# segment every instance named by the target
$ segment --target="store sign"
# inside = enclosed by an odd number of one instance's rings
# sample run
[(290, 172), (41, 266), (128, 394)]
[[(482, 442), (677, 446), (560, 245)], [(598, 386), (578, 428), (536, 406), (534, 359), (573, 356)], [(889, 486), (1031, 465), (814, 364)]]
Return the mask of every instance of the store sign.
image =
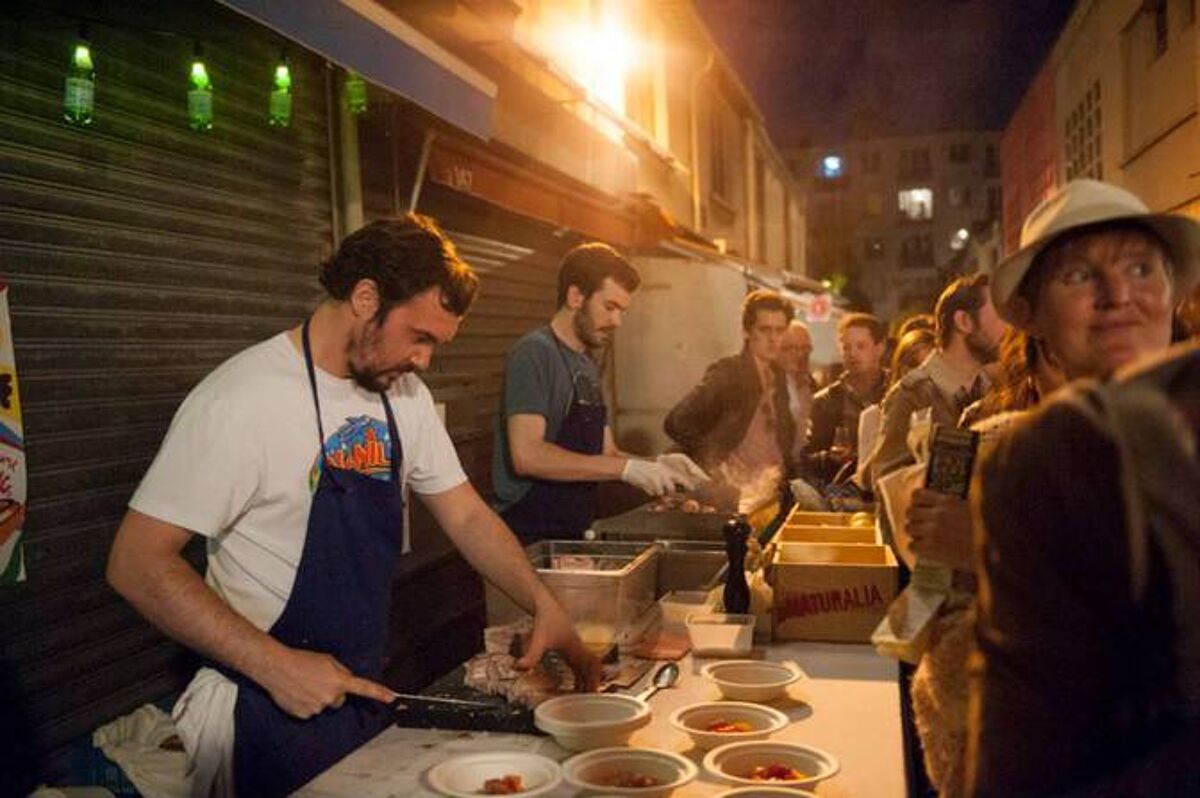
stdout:
[(832, 296), (828, 293), (813, 295), (806, 308), (805, 313), (805, 320), (811, 322), (824, 322), (829, 320), (831, 316), (832, 304)]
[(26, 495), (26, 476), (22, 422), (15, 359), (8, 305), (8, 286), (0, 282), (0, 585), (23, 581), (25, 577), (21, 532), (25, 517)]

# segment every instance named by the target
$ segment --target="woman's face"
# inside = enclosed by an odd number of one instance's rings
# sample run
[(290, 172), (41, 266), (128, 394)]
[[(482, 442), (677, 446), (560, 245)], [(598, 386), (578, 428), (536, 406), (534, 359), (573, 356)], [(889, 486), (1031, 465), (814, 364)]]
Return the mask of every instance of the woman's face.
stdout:
[(1068, 379), (1087, 377), (1106, 377), (1116, 369), (1140, 357), (1167, 348), (1171, 340), (1172, 284), (1163, 249), (1154, 238), (1139, 229), (1114, 229), (1085, 234), (1062, 244), (1055, 252), (1047, 253), (1043, 268), (1048, 270), (1038, 289), (1030, 331), (1044, 342), (1051, 355), (1060, 363)]

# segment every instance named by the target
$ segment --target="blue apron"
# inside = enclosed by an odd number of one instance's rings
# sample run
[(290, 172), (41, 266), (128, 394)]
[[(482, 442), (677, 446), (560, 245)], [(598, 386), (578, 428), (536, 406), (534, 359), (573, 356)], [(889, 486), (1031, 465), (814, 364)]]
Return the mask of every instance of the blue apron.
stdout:
[[(594, 520), (598, 482), (569, 482), (534, 480), (532, 485), (521, 499), (500, 514), (524, 545), (546, 539), (578, 539)], [(552, 443), (573, 452), (589, 455), (602, 454), (607, 414), (598, 385), (585, 386), (580, 384), (591, 375), (572, 369), (566, 357), (561, 343), (551, 328), (548, 333), (556, 344), (565, 369), (571, 377), (572, 391), (568, 410)]]
[[(381, 682), (387, 641), (394, 566), (402, 548), (403, 523), (400, 467), (402, 448), (389, 400), (381, 393), (391, 444), (390, 481), (381, 481), (364, 474), (332, 467), (326, 458), (317, 387), (306, 320), (302, 333), (305, 361), (317, 416), (322, 466), (311, 506), (303, 551), (289, 599), (269, 633), (287, 646), (331, 654), (357, 676)], [(284, 713), (262, 687), (238, 673), (223, 669), (239, 686), (235, 709), (234, 776), (237, 793), (242, 798), (269, 798), (293, 792), (385, 729), (392, 720), (390, 708), (372, 699), (350, 695), (339, 709), (330, 708), (304, 721)]]

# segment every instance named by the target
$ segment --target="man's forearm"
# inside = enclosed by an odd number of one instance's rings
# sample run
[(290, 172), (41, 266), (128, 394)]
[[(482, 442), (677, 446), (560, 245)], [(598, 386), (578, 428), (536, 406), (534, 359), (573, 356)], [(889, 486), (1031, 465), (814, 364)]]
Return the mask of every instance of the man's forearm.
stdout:
[(533, 441), (523, 446), (522, 451), (513, 453), (514, 466), (519, 474), (524, 477), (566, 482), (575, 481), (615, 481), (620, 479), (627, 458), (608, 454), (589, 455), (573, 452), (550, 441)]
[(110, 584), (150, 622), (170, 637), (203, 655), (235, 669), (259, 683), (282, 645), (236, 612), (220, 599), (188, 563), (180, 555), (142, 554), (119, 545), (114, 547), (108, 573)]

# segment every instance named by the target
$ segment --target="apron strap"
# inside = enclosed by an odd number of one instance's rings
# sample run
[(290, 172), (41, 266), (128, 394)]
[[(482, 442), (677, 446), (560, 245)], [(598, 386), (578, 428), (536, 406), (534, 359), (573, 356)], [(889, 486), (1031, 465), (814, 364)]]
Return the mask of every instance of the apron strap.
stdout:
[(302, 341), (304, 357), (316, 414), (319, 437), (319, 450), (321, 454), (321, 467), (324, 468), (325, 452), (325, 438), (321, 416), (315, 373), (314, 361), (312, 356), (309, 332), (310, 319), (306, 319), (302, 327)]
[(403, 448), (393, 412), (386, 392), (380, 392), (379, 396), (383, 405), (387, 422), (389, 436), (391, 440), (390, 467), (392, 482), (396, 485), (402, 506), (404, 501), (403, 488), (400, 466), (403, 456)]

